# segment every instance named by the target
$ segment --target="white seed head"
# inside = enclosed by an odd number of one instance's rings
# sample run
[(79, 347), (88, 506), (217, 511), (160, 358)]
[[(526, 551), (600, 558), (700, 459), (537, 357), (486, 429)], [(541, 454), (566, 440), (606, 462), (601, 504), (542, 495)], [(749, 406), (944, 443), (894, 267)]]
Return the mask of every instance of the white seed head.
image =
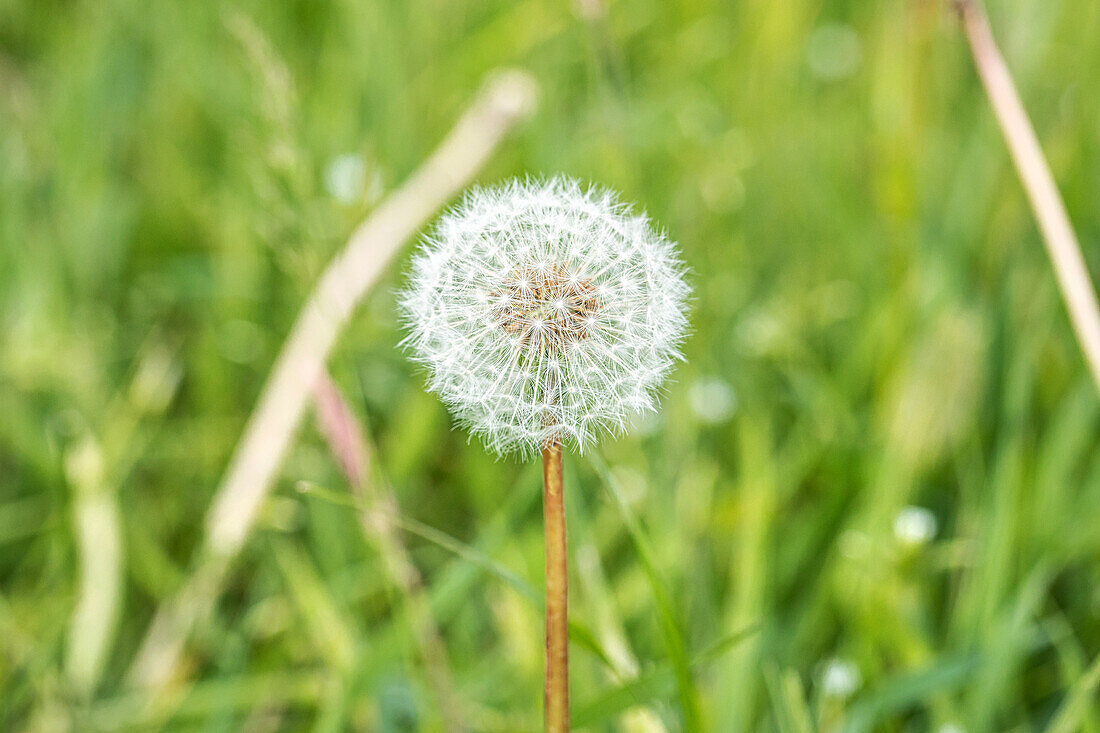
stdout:
[(409, 284), (401, 297), (401, 309), (409, 331), (404, 343), (429, 371), (429, 388), (438, 393), (455, 415), (497, 453), (531, 453), (558, 437), (583, 449), (603, 431), (620, 432), (634, 415), (655, 409), (659, 387), (677, 359), (686, 327), (685, 304), (689, 291), (675, 244), (653, 228), (646, 216), (634, 213), (612, 192), (560, 177), (547, 180), (512, 181), (497, 187), (472, 189), (460, 204), (444, 215), (413, 259)]

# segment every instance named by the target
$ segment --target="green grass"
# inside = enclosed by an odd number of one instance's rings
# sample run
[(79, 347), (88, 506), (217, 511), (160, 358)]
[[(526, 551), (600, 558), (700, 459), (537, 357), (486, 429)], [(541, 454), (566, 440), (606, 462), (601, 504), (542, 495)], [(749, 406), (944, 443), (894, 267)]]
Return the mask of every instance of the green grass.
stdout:
[[(614, 0), (605, 22), (585, 22), (568, 2), (484, 1), (185, 2), (0, 0), (0, 729), (441, 730), (441, 716), (399, 592), (384, 572), (311, 419), (299, 434), (257, 528), (225, 580), (215, 612), (192, 634), (182, 672), (192, 684), (152, 703), (122, 680), (155, 609), (191, 576), (207, 507), (273, 360), (313, 280), (357, 223), (431, 151), (493, 68), (527, 67), (541, 85), (539, 113), (506, 142), (478, 180), (558, 171), (603, 182), (644, 206), (680, 243), (693, 272), (692, 334), (657, 419), (589, 456), (565, 457), (571, 557), (574, 716), (591, 731), (1019, 730), (1100, 731), (1100, 452), (1100, 401), (1083, 365), (1025, 200), (951, 17), (937, 2)], [(377, 464), (396, 492), (404, 536), (445, 643), (449, 672), (474, 730), (538, 730), (542, 687), (542, 546), (537, 466), (494, 460), (459, 432), (400, 352), (393, 293), (401, 263), (366, 301), (331, 361), (334, 376), (378, 444)], [(1093, 272), (1100, 273), (1100, 6), (1079, 0), (989, 2), (993, 24), (1057, 177)], [(98, 537), (81, 542), (80, 517), (117, 507), (121, 548), (116, 625), (77, 611), (85, 563), (110, 559)], [(344, 204), (325, 187), (332, 161), (351, 153), (366, 167), (354, 201)], [(930, 509), (938, 527), (930, 541), (908, 546), (894, 534), (895, 517), (909, 504)], [(822, 684), (832, 659), (853, 665), (858, 683), (846, 697)], [(89, 587), (112, 594), (99, 569)]]

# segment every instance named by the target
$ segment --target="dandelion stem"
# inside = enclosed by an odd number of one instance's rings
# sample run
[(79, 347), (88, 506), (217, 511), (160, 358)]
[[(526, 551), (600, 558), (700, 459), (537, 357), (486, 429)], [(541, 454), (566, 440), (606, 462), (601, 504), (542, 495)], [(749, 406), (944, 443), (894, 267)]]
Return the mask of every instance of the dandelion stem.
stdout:
[(545, 709), (545, 732), (550, 733), (563, 733), (569, 730), (568, 634), (567, 595), (567, 553), (562, 472), (562, 445), (559, 438), (544, 444), (542, 451), (543, 471), (543, 496), (546, 570), (546, 658), (544, 695)]

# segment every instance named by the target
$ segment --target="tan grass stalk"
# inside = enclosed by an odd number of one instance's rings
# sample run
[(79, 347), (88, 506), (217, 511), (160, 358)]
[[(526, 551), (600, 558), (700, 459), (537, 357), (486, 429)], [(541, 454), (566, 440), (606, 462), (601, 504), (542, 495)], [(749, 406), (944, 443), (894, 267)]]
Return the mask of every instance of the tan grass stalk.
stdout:
[(85, 699), (91, 698), (99, 685), (117, 634), (119, 620), (124, 614), (123, 578), (125, 562), (124, 536), (118, 492), (146, 445), (149, 431), (141, 429), (145, 420), (162, 414), (168, 407), (179, 383), (180, 371), (170, 348), (151, 338), (143, 348), (130, 384), (111, 401), (98, 436), (89, 434), (67, 451), (64, 464), (66, 477), (73, 490), (72, 505), (73, 527), (80, 564), (80, 580), (78, 600), (71, 616), (65, 660), (65, 673), (72, 690)]
[(1052, 175), (1003, 57), (996, 44), (984, 8), (979, 0), (954, 0), (980, 77), (1041, 231), (1075, 333), (1096, 385), (1100, 390), (1100, 310), (1079, 244)]
[(478, 172), (511, 128), (531, 112), (534, 104), (534, 81), (522, 71), (495, 74), (433, 155), (354, 232), (345, 248), (331, 262), (301, 312), (275, 364), (208, 513), (198, 566), (183, 588), (160, 607), (127, 676), (132, 685), (160, 689), (172, 679), (186, 637), (197, 620), (209, 613), (226, 569), (243, 545), (301, 418), (339, 332), (403, 243)]
[(66, 677), (79, 695), (88, 699), (94, 693), (113, 641), (122, 601), (123, 542), (117, 497), (105, 480), (102, 451), (94, 438), (88, 436), (66, 455), (66, 474), (73, 489), (73, 526), (80, 563), (80, 590), (70, 623), (65, 662)]

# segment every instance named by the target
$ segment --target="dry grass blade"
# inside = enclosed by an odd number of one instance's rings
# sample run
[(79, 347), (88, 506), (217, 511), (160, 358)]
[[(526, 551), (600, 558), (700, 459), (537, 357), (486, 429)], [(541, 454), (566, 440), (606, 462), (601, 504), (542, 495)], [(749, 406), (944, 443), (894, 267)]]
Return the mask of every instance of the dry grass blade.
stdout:
[(1094, 380), (1100, 390), (1100, 308), (1074, 231), (1050, 170), (1006, 64), (993, 37), (987, 16), (979, 0), (953, 0), (964, 28), (977, 69), (1042, 233), (1074, 329)]
[(110, 649), (122, 604), (121, 596), (123, 557), (121, 523), (116, 494), (104, 479), (102, 451), (93, 437), (87, 435), (66, 457), (66, 475), (74, 488), (73, 517), (74, 532), (79, 550), (81, 573), (79, 600), (72, 614), (65, 667), (68, 678), (80, 695), (90, 697), (94, 692)]
[(166, 411), (177, 389), (180, 373), (170, 348), (151, 340), (145, 348), (129, 386), (113, 400), (99, 435), (88, 434), (67, 451), (64, 464), (66, 477), (73, 490), (73, 527), (80, 560), (80, 587), (78, 601), (71, 616), (65, 663), (66, 677), (78, 695), (85, 698), (93, 696), (106, 666), (123, 609), (123, 576), (126, 563), (119, 492), (145, 446), (145, 422)]
[(128, 674), (131, 684), (152, 688), (162, 687), (171, 679), (186, 636), (195, 621), (208, 612), (226, 566), (241, 548), (309, 401), (314, 385), (325, 370), (325, 361), (344, 323), (403, 243), (478, 172), (511, 128), (534, 109), (534, 81), (523, 72), (507, 72), (495, 75), (432, 156), (353, 233), (345, 249), (330, 263), (300, 314), (274, 366), (209, 511), (198, 570), (181, 591), (160, 608)]

